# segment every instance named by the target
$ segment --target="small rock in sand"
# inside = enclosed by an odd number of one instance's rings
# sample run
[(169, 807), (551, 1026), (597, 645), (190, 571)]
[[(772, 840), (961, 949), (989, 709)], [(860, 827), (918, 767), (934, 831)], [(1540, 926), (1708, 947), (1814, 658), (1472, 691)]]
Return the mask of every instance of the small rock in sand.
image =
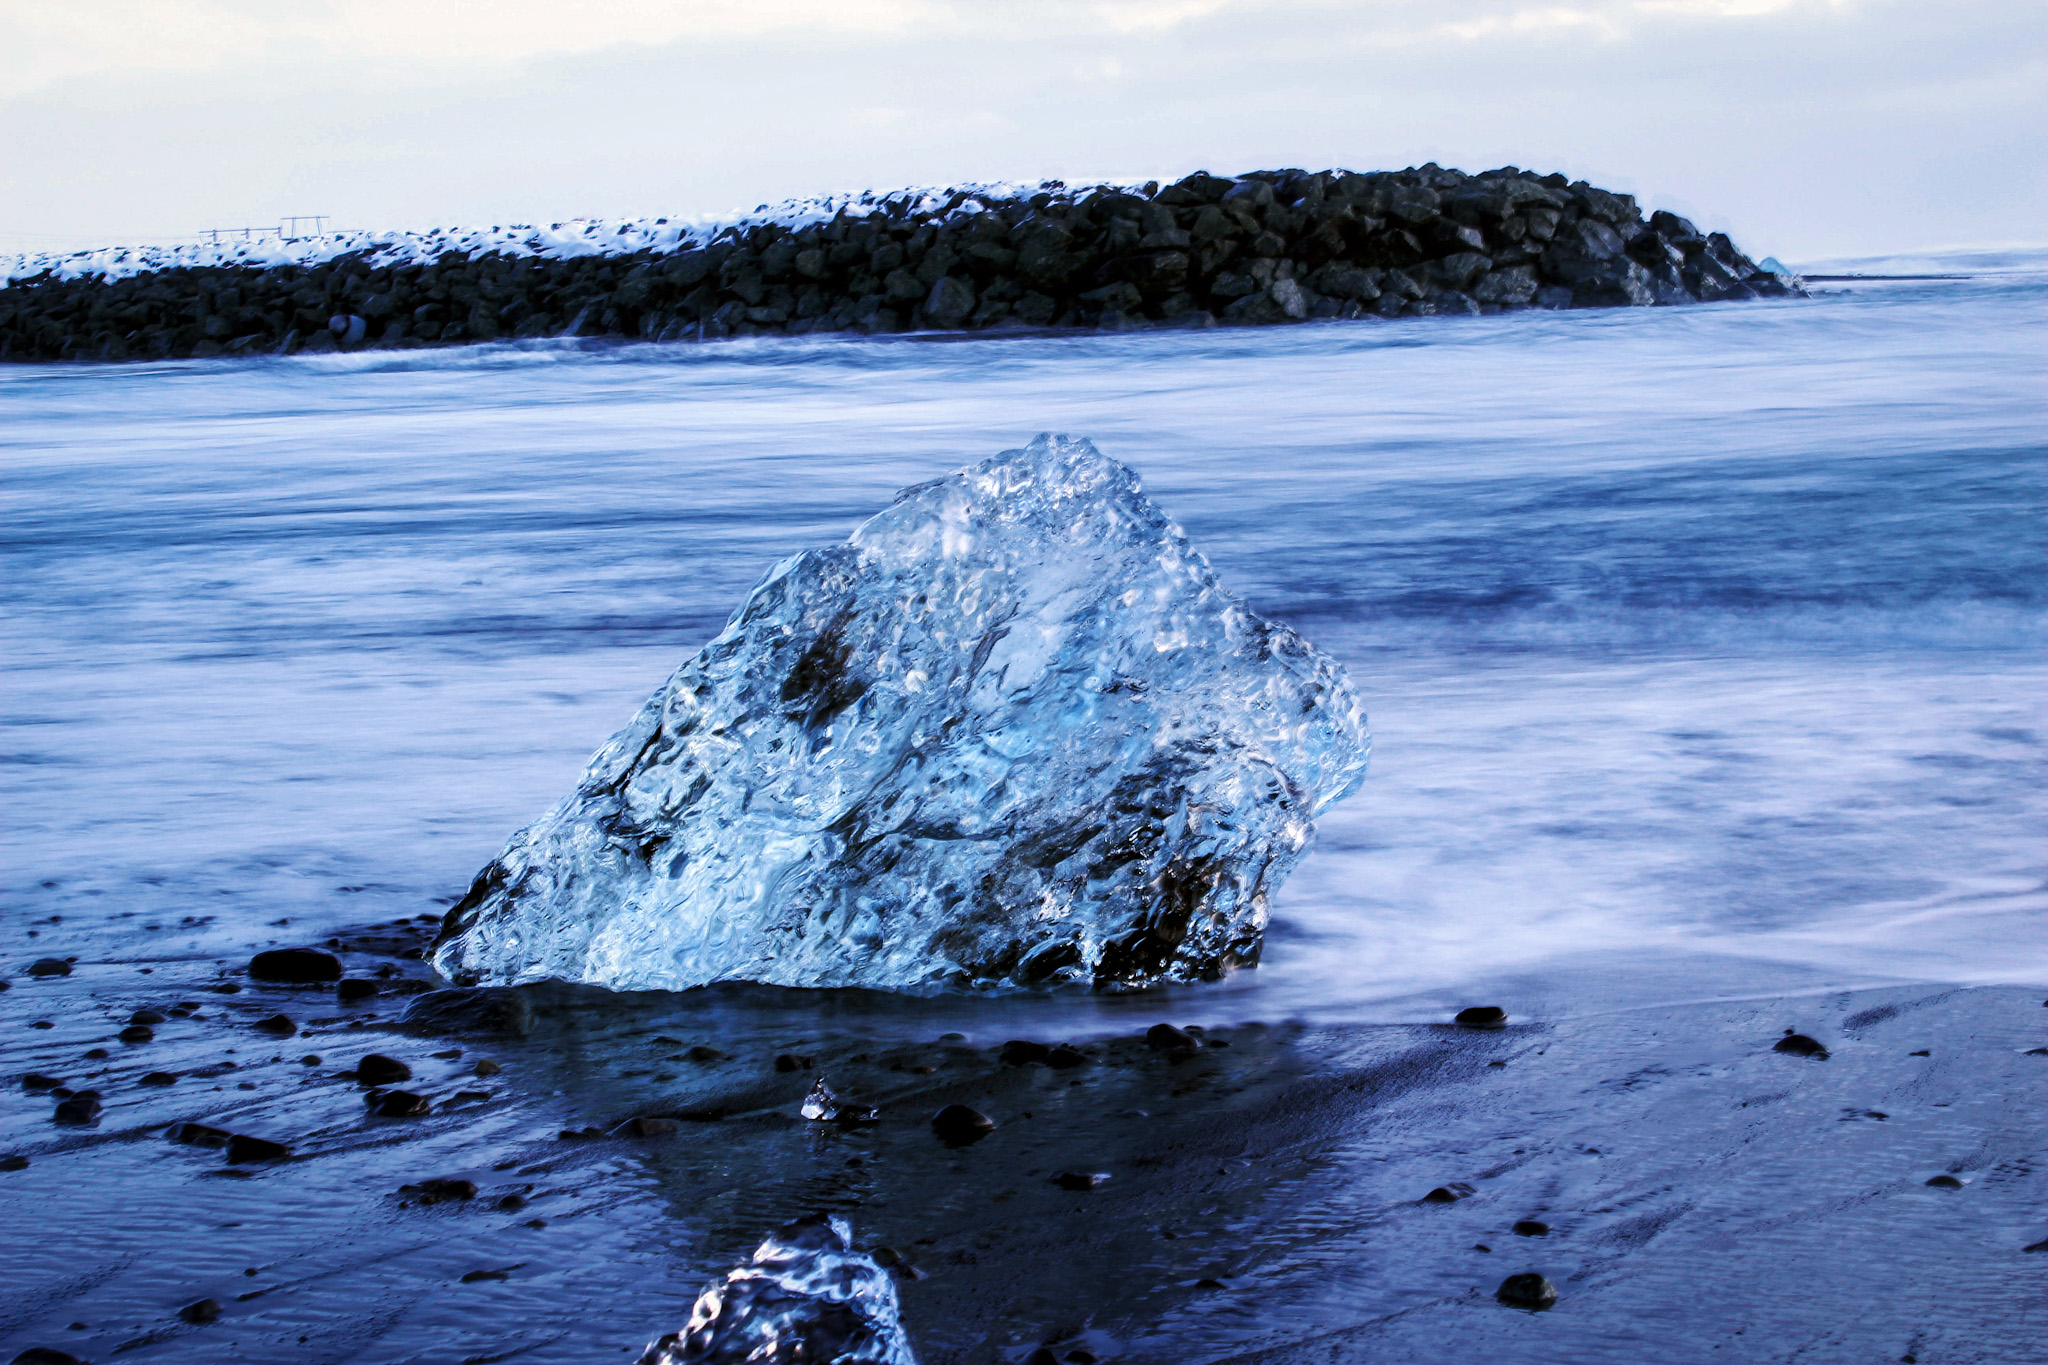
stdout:
[(1066, 1190), (1075, 1191), (1087, 1191), (1099, 1188), (1111, 1178), (1108, 1173), (1069, 1171), (1060, 1171), (1051, 1178), (1051, 1182)]
[(1550, 1230), (1550, 1225), (1537, 1220), (1525, 1220), (1518, 1221), (1512, 1225), (1511, 1231), (1519, 1236), (1532, 1237), (1546, 1236)]
[(155, 1036), (153, 1030), (145, 1026), (137, 1025), (132, 1025), (121, 1030), (117, 1038), (124, 1044), (141, 1044), (153, 1041)]
[(64, 977), (72, 974), (72, 965), (63, 959), (53, 958), (44, 958), (32, 963), (27, 972), (33, 978)]
[(980, 1140), (998, 1126), (989, 1117), (965, 1105), (955, 1103), (946, 1105), (934, 1114), (931, 1123), (934, 1132), (942, 1141), (952, 1146), (964, 1146)]
[(1952, 1175), (1946, 1174), (1940, 1174), (1928, 1179), (1925, 1183), (1929, 1187), (1948, 1189), (1960, 1189), (1964, 1187), (1964, 1182)]
[(22, 1078), (22, 1088), (29, 1091), (47, 1091), (61, 1087), (64, 1082), (59, 1078), (38, 1073), (27, 1073)]
[(380, 987), (376, 981), (363, 978), (344, 978), (336, 983), (336, 996), (339, 1003), (348, 1004), (374, 997), (379, 994)]
[(1788, 1033), (1774, 1044), (1773, 1049), (1776, 1052), (1825, 1060), (1829, 1057), (1829, 1050), (1818, 1041), (1806, 1035), (1797, 1033)]
[(503, 1211), (518, 1211), (526, 1207), (527, 1201), (525, 1197), (517, 1193), (510, 1193), (500, 1197), (496, 1202), (496, 1207)]
[(399, 1090), (372, 1092), (367, 1098), (372, 1113), (379, 1117), (399, 1118), (423, 1115), (429, 1112), (431, 1105), (427, 1097), (411, 1092)]
[(225, 1130), (194, 1122), (183, 1122), (170, 1126), (165, 1135), (170, 1141), (181, 1144), (210, 1148), (221, 1148), (227, 1145), (233, 1135)]
[(102, 1106), (98, 1091), (84, 1090), (75, 1093), (58, 1104), (53, 1115), (53, 1121), (59, 1124), (78, 1126), (88, 1125), (96, 1121), (100, 1114)]
[(778, 1054), (774, 1061), (774, 1068), (779, 1073), (786, 1073), (809, 1069), (815, 1062), (815, 1058), (788, 1053)]
[(698, 1045), (690, 1047), (685, 1054), (686, 1058), (693, 1062), (703, 1064), (717, 1062), (725, 1059), (727, 1055), (718, 1049), (703, 1045)]
[(28, 1168), (30, 1160), (25, 1156), (17, 1154), (0, 1155), (0, 1171), (16, 1171)]
[(248, 968), (249, 975), (255, 980), (286, 984), (318, 984), (338, 981), (342, 975), (341, 963), (333, 955), (319, 950), (304, 948), (286, 948), (260, 952), (253, 957)]
[(176, 1073), (161, 1071), (154, 1071), (141, 1076), (137, 1083), (142, 1086), (153, 1087), (165, 1087), (176, 1084), (178, 1077)]
[(274, 1141), (245, 1135), (237, 1134), (231, 1136), (226, 1145), (226, 1160), (231, 1164), (245, 1164), (283, 1160), (290, 1156), (289, 1147)]
[(442, 1202), (474, 1199), (478, 1189), (473, 1181), (459, 1178), (431, 1178), (402, 1186), (399, 1193), (410, 1197), (422, 1205), (429, 1206)]
[(411, 1079), (412, 1073), (408, 1065), (387, 1055), (371, 1053), (364, 1056), (359, 1063), (356, 1072), (356, 1078), (360, 1083), (375, 1086), (385, 1086)]
[(128, 1023), (132, 1025), (151, 1026), (166, 1022), (167, 1015), (153, 1009), (144, 1008), (136, 1010), (132, 1013)]
[(1497, 1300), (1507, 1306), (1538, 1311), (1548, 1309), (1556, 1303), (1558, 1295), (1554, 1285), (1540, 1274), (1531, 1272), (1513, 1275), (1504, 1280), (1495, 1293)]
[(496, 1062), (487, 1058), (477, 1060), (472, 1069), (473, 1074), (479, 1077), (486, 1077), (500, 1074), (503, 1068)]
[(1026, 1040), (1010, 1040), (1003, 1044), (999, 1052), (999, 1062), (1008, 1065), (1022, 1065), (1046, 1061), (1052, 1049), (1047, 1044)]
[(72, 1354), (52, 1348), (42, 1347), (32, 1347), (15, 1356), (10, 1365), (86, 1365), (88, 1364)]
[(1507, 1019), (1506, 1012), (1500, 1006), (1475, 1006), (1460, 1010), (1454, 1019), (1457, 1024), (1468, 1028), (1487, 1029), (1504, 1029)]
[(1443, 1204), (1454, 1203), (1475, 1193), (1475, 1189), (1471, 1184), (1463, 1182), (1451, 1182), (1433, 1189), (1423, 1196), (1420, 1202)]
[(1087, 1065), (1091, 1061), (1084, 1053), (1071, 1046), (1063, 1044), (1052, 1048), (1044, 1058), (1045, 1064), (1055, 1070), (1065, 1070)]
[(221, 1311), (220, 1303), (210, 1298), (205, 1298), (187, 1305), (179, 1310), (177, 1316), (186, 1323), (196, 1325), (211, 1324), (219, 1318)]
[(680, 1131), (682, 1123), (674, 1118), (654, 1116), (637, 1116), (628, 1119), (617, 1125), (609, 1131), (609, 1136), (627, 1138), (644, 1138), (667, 1135)]
[(1153, 1050), (1180, 1051), (1191, 1051), (1199, 1046), (1195, 1038), (1181, 1029), (1165, 1022), (1150, 1027), (1146, 1034), (1146, 1042)]
[(285, 1037), (298, 1033), (298, 1026), (289, 1018), (281, 1013), (258, 1021), (252, 1026), (255, 1031), (274, 1036)]

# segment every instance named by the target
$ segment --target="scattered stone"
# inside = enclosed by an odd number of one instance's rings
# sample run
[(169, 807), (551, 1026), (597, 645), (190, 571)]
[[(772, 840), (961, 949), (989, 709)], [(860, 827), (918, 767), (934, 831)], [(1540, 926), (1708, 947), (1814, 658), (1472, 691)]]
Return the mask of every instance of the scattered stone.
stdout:
[(1531, 1272), (1508, 1276), (1496, 1291), (1496, 1300), (1508, 1306), (1536, 1311), (1548, 1310), (1556, 1303), (1558, 1295), (1555, 1286), (1540, 1274)]
[(1058, 1355), (1046, 1346), (1042, 1345), (1033, 1349), (1029, 1354), (1024, 1357), (1023, 1365), (1060, 1365)]
[[(2029, 1253), (2048, 1252), (2048, 1239), (2044, 1239), (2023, 1248), (2024, 1252)], [(17, 1167), (6, 1169), (19, 1169)]]
[(1109, 1173), (1069, 1171), (1057, 1172), (1050, 1181), (1066, 1191), (1087, 1191), (1097, 1189), (1111, 1179)]
[(449, 1060), (459, 1059), (463, 1054), (461, 1048), (453, 1048), (434, 1052), (427, 1054), (434, 1059)]
[(1192, 1035), (1170, 1024), (1161, 1023), (1153, 1025), (1146, 1033), (1146, 1042), (1153, 1050), (1180, 1051), (1192, 1051), (1200, 1045)]
[(496, 1202), (496, 1207), (503, 1211), (519, 1211), (526, 1207), (528, 1201), (523, 1195), (516, 1193), (509, 1193), (500, 1197)]
[(478, 1188), (472, 1180), (457, 1178), (430, 1178), (425, 1180), (405, 1185), (400, 1188), (399, 1193), (410, 1197), (423, 1206), (427, 1206), (450, 1201), (466, 1201), (474, 1198)]
[(85, 1059), (92, 1060), (106, 1060), (112, 1055), (105, 1047), (95, 1047), (82, 1054)]
[(809, 1069), (815, 1064), (815, 1058), (787, 1053), (781, 1053), (774, 1059), (774, 1068), (779, 1073), (786, 1073)]
[(610, 1130), (608, 1136), (626, 1138), (644, 1138), (667, 1135), (679, 1132), (683, 1124), (675, 1118), (655, 1116), (637, 1116), (623, 1121)]
[(59, 1078), (37, 1073), (27, 1073), (22, 1078), (22, 1088), (29, 1091), (47, 1091), (61, 1087), (64, 1082)]
[(1454, 1203), (1471, 1196), (1476, 1192), (1471, 1184), (1463, 1182), (1452, 1182), (1442, 1186), (1436, 1187), (1423, 1196), (1420, 1202), (1440, 1204)]
[(362, 1084), (373, 1086), (386, 1086), (411, 1079), (412, 1073), (409, 1066), (403, 1062), (386, 1055), (372, 1053), (364, 1056), (358, 1064), (355, 1078)]
[(490, 1281), (508, 1281), (510, 1271), (520, 1267), (515, 1266), (498, 1269), (481, 1269), (468, 1272), (460, 1277), (460, 1283), (467, 1284)]
[(935, 1113), (931, 1121), (932, 1130), (942, 1141), (951, 1146), (965, 1146), (978, 1141), (996, 1128), (995, 1122), (986, 1115), (965, 1105), (956, 1103), (946, 1105)]
[(212, 992), (226, 995), (239, 994), (243, 988), (239, 983), (230, 981), (217, 984), (209, 988)]
[(172, 1125), (165, 1135), (170, 1141), (181, 1144), (217, 1149), (226, 1147), (233, 1135), (225, 1130), (194, 1122), (183, 1122)]
[(433, 991), (415, 997), (405, 1011), (401, 1022), (412, 1031), (439, 1034), (498, 1036), (524, 1036), (533, 1024), (532, 1008), (524, 993), (512, 987), (479, 987)]
[(1830, 1056), (1827, 1048), (1816, 1040), (1806, 1035), (1797, 1033), (1787, 1033), (1774, 1044), (1773, 1050), (1777, 1052), (1825, 1060)]
[(1484, 1029), (1499, 1029), (1505, 1027), (1507, 1016), (1505, 1010), (1498, 1006), (1474, 1006), (1460, 1010), (1455, 1017), (1456, 1024), (1469, 1028)]
[(338, 959), (329, 953), (310, 948), (285, 948), (260, 952), (253, 957), (248, 967), (248, 973), (254, 980), (286, 984), (319, 984), (339, 981), (342, 976), (342, 967)]
[(372, 1113), (378, 1117), (397, 1118), (425, 1115), (430, 1111), (431, 1103), (427, 1097), (398, 1089), (378, 1092), (372, 1092), (367, 1098)]
[(1924, 1049), (1911, 1052), (1907, 1055), (1913, 1056), (1926, 1057), (1931, 1055), (1929, 1050)]
[(45, 1030), (54, 1029), (54, 1022), (47, 1020), (39, 1020), (34, 1022), (29, 1026), (34, 1029)]
[(1928, 1179), (1925, 1184), (1930, 1187), (1949, 1189), (1960, 1189), (1964, 1187), (1964, 1182), (1952, 1175), (1946, 1174), (1939, 1174)]
[(1546, 1236), (1550, 1230), (1550, 1226), (1542, 1221), (1526, 1219), (1518, 1221), (1512, 1225), (1511, 1230), (1516, 1235), (1527, 1237), (1535, 1237)]
[(152, 1042), (155, 1036), (153, 1030), (145, 1026), (137, 1025), (131, 1025), (121, 1030), (117, 1038), (124, 1044), (140, 1044)]
[(501, 1074), (502, 1068), (500, 1064), (490, 1059), (478, 1059), (472, 1069), (473, 1074), (479, 1077), (487, 1077)]
[(177, 1316), (186, 1323), (196, 1325), (205, 1325), (215, 1322), (219, 1317), (222, 1310), (218, 1302), (210, 1298), (205, 1298), (187, 1305), (179, 1310)]
[[(1090, 1058), (1079, 1050), (1069, 1045), (1062, 1044), (1054, 1047), (1049, 1051), (1044, 1059), (1045, 1063), (1054, 1070), (1067, 1070), (1090, 1064)], [(1221, 1043), (1211, 1043), (1210, 1046), (1228, 1046)]]
[(72, 965), (66, 960), (55, 958), (45, 958), (35, 961), (28, 969), (28, 973), (32, 978), (66, 977), (72, 974)]
[(255, 1031), (274, 1036), (283, 1037), (294, 1036), (298, 1031), (298, 1026), (288, 1017), (282, 1014), (277, 1014), (260, 1020), (252, 1026)]
[(154, 1071), (141, 1076), (137, 1083), (142, 1086), (151, 1087), (167, 1087), (175, 1084), (179, 1078), (176, 1073), (161, 1071)]
[(99, 1093), (93, 1090), (82, 1090), (61, 1101), (56, 1107), (53, 1116), (53, 1121), (59, 1124), (77, 1126), (88, 1125), (96, 1121), (103, 1109)]
[(374, 980), (363, 978), (344, 978), (336, 983), (336, 996), (339, 1003), (346, 1004), (354, 1003), (377, 996), (380, 990), (379, 984)]
[(239, 1134), (230, 1137), (226, 1145), (226, 1160), (231, 1164), (237, 1165), (286, 1160), (291, 1155), (288, 1147), (275, 1141)]
[(1046, 1062), (1052, 1049), (1046, 1044), (1025, 1040), (1012, 1040), (1003, 1044), (999, 1054), (999, 1062), (1008, 1065), (1023, 1065), (1036, 1062)]
[(11, 1365), (89, 1365), (82, 1359), (64, 1351), (46, 1347), (32, 1347), (14, 1356)]
[(26, 1156), (18, 1154), (8, 1154), (0, 1157), (0, 1171), (18, 1171), (28, 1168), (30, 1162)]
[(1204, 1277), (1195, 1282), (1195, 1288), (1211, 1291), (1219, 1291), (1228, 1287), (1225, 1281), (1212, 1277)]
[(166, 1015), (153, 1009), (143, 1008), (133, 1012), (128, 1022), (130, 1025), (151, 1026), (164, 1023), (168, 1020)]

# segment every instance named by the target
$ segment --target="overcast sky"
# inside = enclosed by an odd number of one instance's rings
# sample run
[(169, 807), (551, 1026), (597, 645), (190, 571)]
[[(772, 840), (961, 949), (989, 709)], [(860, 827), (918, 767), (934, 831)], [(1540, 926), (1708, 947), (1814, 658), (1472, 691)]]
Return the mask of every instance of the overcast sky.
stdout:
[(318, 212), (344, 227), (391, 228), (730, 211), (793, 195), (966, 180), (1172, 176), (1286, 166), (1378, 169), (1432, 161), (1473, 171), (1509, 164), (1581, 177), (1729, 230), (1746, 251), (1799, 258), (2048, 240), (2048, 3), (2030, 0), (1018, 0), (0, 0), (0, 250), (59, 249), (158, 239)]

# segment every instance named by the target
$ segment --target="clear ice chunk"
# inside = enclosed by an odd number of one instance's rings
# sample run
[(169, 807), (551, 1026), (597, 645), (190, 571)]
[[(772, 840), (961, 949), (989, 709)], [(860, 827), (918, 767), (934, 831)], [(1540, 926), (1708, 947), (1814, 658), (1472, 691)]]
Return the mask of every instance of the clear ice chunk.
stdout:
[(624, 989), (682, 989), (723, 980), (920, 992), (1086, 981), (1100, 987), (1208, 979), (1258, 959), (1272, 894), (1311, 843), (1314, 817), (1363, 781), (1370, 749), (1365, 716), (1341, 665), (1232, 596), (1129, 470), (1083, 441), (1043, 435), (1027, 447), (905, 491), (841, 545), (798, 553), (772, 568), (710, 645), (684, 664), (590, 763), (576, 792), (510, 841), (448, 916), (432, 961), (458, 984), (510, 985), (554, 978)]
[(868, 1255), (851, 1250), (851, 1229), (844, 1218), (815, 1215), (784, 1226), (764, 1241), (751, 1260), (701, 1292), (684, 1330), (666, 1335), (651, 1343), (637, 1365), (793, 1365), (797, 1362), (830, 1362), (834, 1365), (915, 1365), (914, 1355), (901, 1324), (896, 1289), (887, 1271)]

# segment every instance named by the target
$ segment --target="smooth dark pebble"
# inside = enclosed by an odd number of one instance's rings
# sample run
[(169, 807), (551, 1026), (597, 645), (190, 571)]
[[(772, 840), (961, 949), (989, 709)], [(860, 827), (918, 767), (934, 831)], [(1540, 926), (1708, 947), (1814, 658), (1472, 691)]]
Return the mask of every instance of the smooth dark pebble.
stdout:
[(1511, 1231), (1517, 1235), (1528, 1237), (1546, 1236), (1550, 1230), (1550, 1225), (1537, 1220), (1520, 1220), (1512, 1225)]
[(1035, 1348), (1024, 1358), (1023, 1365), (1059, 1365), (1059, 1357), (1050, 1349), (1042, 1345)]
[(1931, 1055), (1930, 1051), (1924, 1049), (1911, 1052), (1907, 1055), (1925, 1057)]
[(1221, 1290), (1227, 1287), (1224, 1281), (1214, 1278), (1206, 1277), (1196, 1281), (1195, 1287), (1206, 1290)]
[(472, 1074), (479, 1077), (487, 1077), (497, 1075), (503, 1071), (500, 1064), (490, 1059), (478, 1059), (472, 1069)]
[(225, 1147), (233, 1136), (225, 1130), (194, 1122), (182, 1122), (171, 1126), (166, 1133), (166, 1138), (175, 1143), (211, 1148)]
[(319, 984), (339, 981), (342, 976), (342, 965), (333, 955), (319, 950), (303, 948), (286, 948), (260, 952), (253, 957), (248, 968), (249, 975), (256, 980), (287, 984)]
[(166, 1022), (167, 1015), (153, 1009), (144, 1008), (136, 1010), (132, 1013), (128, 1022), (132, 1025), (152, 1026)]
[(86, 1051), (82, 1056), (87, 1060), (104, 1060), (109, 1058), (111, 1054), (108, 1050), (102, 1047), (96, 1047)]
[(461, 1048), (454, 1048), (436, 1051), (428, 1054), (432, 1058), (443, 1060), (450, 1060), (459, 1059), (463, 1054)]
[(1949, 1189), (1958, 1189), (1963, 1188), (1963, 1182), (1954, 1176), (1946, 1174), (1940, 1174), (1928, 1179), (1925, 1184), (1931, 1187)]
[(256, 1031), (270, 1035), (282, 1037), (291, 1036), (298, 1032), (298, 1026), (289, 1018), (282, 1014), (277, 1014), (258, 1021), (252, 1027)]
[(784, 1053), (778, 1055), (774, 1061), (774, 1069), (780, 1073), (792, 1072), (806, 1069), (814, 1065), (814, 1059), (809, 1057), (800, 1057), (794, 1054)]
[[(2023, 1251), (2027, 1253), (2048, 1252), (2048, 1238), (2024, 1247)], [(18, 1167), (5, 1167), (4, 1163), (0, 1163), (0, 1169), (18, 1169)], [(22, 1160), (25, 1165), (25, 1159), (17, 1158), (9, 1158), (15, 1160)]]
[(1192, 1050), (1199, 1045), (1192, 1035), (1168, 1023), (1160, 1023), (1151, 1027), (1145, 1035), (1148, 1045), (1155, 1050)]
[(42, 1347), (32, 1347), (14, 1356), (11, 1365), (86, 1365), (88, 1364), (72, 1354), (52, 1348)]
[(1097, 1189), (1111, 1178), (1105, 1173), (1070, 1171), (1062, 1171), (1052, 1177), (1051, 1182), (1066, 1190), (1075, 1191), (1087, 1191)]
[(239, 994), (243, 988), (239, 983), (230, 981), (217, 984), (209, 988), (212, 992), (226, 995)]
[(153, 1030), (145, 1026), (137, 1025), (132, 1025), (121, 1030), (118, 1037), (123, 1044), (141, 1044), (153, 1041), (155, 1036)]
[(79, 1126), (90, 1124), (98, 1118), (102, 1108), (97, 1092), (88, 1090), (79, 1092), (59, 1103), (53, 1115), (53, 1121), (60, 1124)]
[(226, 1146), (226, 1159), (231, 1165), (282, 1160), (290, 1156), (288, 1147), (275, 1141), (238, 1134), (230, 1136)]
[(1827, 1059), (1829, 1055), (1828, 1049), (1818, 1041), (1806, 1035), (1795, 1033), (1789, 1033), (1778, 1040), (1773, 1046), (1774, 1051), (1787, 1054)]
[(1423, 1196), (1421, 1202), (1440, 1204), (1453, 1203), (1474, 1193), (1474, 1187), (1466, 1182), (1452, 1182), (1446, 1185), (1434, 1188)]
[(509, 1279), (510, 1270), (517, 1267), (509, 1267), (502, 1269), (482, 1269), (469, 1272), (460, 1277), (460, 1282), (465, 1284), (489, 1281), (503, 1281)]
[(341, 1003), (351, 1003), (374, 997), (379, 994), (380, 987), (376, 981), (363, 978), (346, 978), (336, 982), (336, 998)]
[(16, 1171), (28, 1168), (30, 1164), (29, 1159), (25, 1156), (17, 1154), (0, 1155), (0, 1171)]
[(999, 1051), (998, 1060), (1005, 1065), (1022, 1065), (1046, 1061), (1052, 1050), (1047, 1044), (1028, 1040), (1011, 1040), (1004, 1043)]
[(45, 958), (32, 963), (28, 970), (29, 975), (36, 978), (57, 977), (64, 977), (72, 974), (72, 965), (63, 959), (53, 958)]
[(697, 1045), (689, 1048), (685, 1054), (688, 1060), (699, 1063), (709, 1063), (724, 1060), (728, 1055), (718, 1049), (703, 1045)]
[(1483, 1244), (1475, 1244), (1473, 1250), (1479, 1252), (1491, 1254), (1492, 1249), (1489, 1245)]
[(1557, 1300), (1557, 1292), (1554, 1285), (1540, 1274), (1531, 1272), (1513, 1275), (1504, 1280), (1496, 1292), (1496, 1299), (1504, 1305), (1538, 1311), (1550, 1308)]
[(496, 1202), (496, 1207), (503, 1211), (517, 1211), (525, 1208), (528, 1202), (524, 1196), (516, 1193), (511, 1193), (500, 1197)]
[(142, 1086), (157, 1087), (165, 1087), (175, 1084), (179, 1078), (175, 1073), (160, 1071), (154, 1071), (141, 1076), (137, 1083)]
[(1045, 1063), (1054, 1070), (1072, 1069), (1089, 1064), (1090, 1059), (1078, 1049), (1062, 1044), (1052, 1048), (1044, 1059)]
[(978, 1141), (998, 1126), (987, 1116), (965, 1105), (955, 1103), (944, 1106), (933, 1115), (931, 1126), (936, 1135), (949, 1145), (959, 1146)]
[(1461, 1009), (1455, 1017), (1455, 1022), (1463, 1027), (1493, 1029), (1505, 1027), (1507, 1016), (1505, 1010), (1498, 1006), (1474, 1006)]
[(64, 1083), (59, 1078), (37, 1073), (26, 1073), (21, 1082), (23, 1089), (31, 1091), (48, 1091), (59, 1087)]
[(384, 1086), (411, 1079), (413, 1073), (407, 1064), (387, 1055), (371, 1053), (364, 1056), (357, 1065), (356, 1078), (363, 1085)]
[(210, 1324), (219, 1318), (221, 1311), (220, 1303), (210, 1298), (204, 1298), (179, 1309), (177, 1315), (180, 1319), (189, 1324), (199, 1325)]
[(38, 1020), (32, 1022), (30, 1027), (34, 1029), (47, 1030), (54, 1028), (54, 1022), (49, 1020)]
[(410, 1117), (423, 1115), (429, 1112), (431, 1105), (427, 1097), (412, 1092), (394, 1090), (371, 1094), (368, 1099), (373, 1113), (380, 1117)]

